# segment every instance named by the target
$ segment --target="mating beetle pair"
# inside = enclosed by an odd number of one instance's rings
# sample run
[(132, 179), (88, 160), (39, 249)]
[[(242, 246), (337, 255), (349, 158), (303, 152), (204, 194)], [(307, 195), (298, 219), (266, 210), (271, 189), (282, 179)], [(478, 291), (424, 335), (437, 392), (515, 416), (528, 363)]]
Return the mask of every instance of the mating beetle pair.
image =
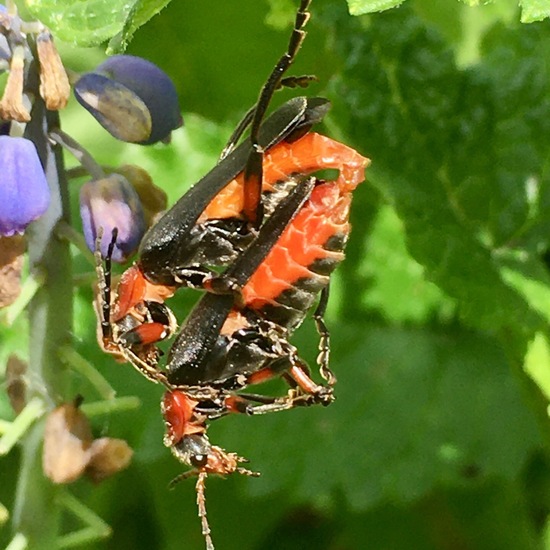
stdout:
[[(247, 113), (231, 137), (218, 164), (194, 186), (148, 231), (141, 244), (138, 261), (123, 274), (113, 300), (111, 293), (110, 254), (104, 269), (98, 252), (100, 338), (105, 349), (131, 363), (148, 378), (167, 387), (162, 407), (167, 429), (165, 443), (179, 460), (193, 468), (174, 481), (196, 474), (199, 509), (208, 548), (212, 548), (204, 503), (204, 482), (207, 474), (254, 473), (238, 465), (244, 459), (210, 444), (206, 434), (207, 422), (233, 412), (259, 414), (317, 403), (332, 403), (335, 378), (328, 365), (329, 335), (322, 318), (327, 304), (330, 274), (341, 261), (349, 230), (349, 209), (352, 191), (362, 181), (368, 160), (350, 148), (309, 130), (329, 111), (327, 99), (295, 97), (263, 121), (273, 93), (281, 86), (306, 83), (311, 77), (282, 79), (304, 40), (310, 0), (301, 0), (287, 52), (282, 56), (264, 86), (256, 105)], [(314, 316), (321, 339), (318, 362), (324, 383), (319, 385), (311, 379), (308, 368), (288, 339), (321, 295)], [(177, 324), (174, 316), (164, 302), (182, 286), (207, 290), (182, 326), (168, 354), (164, 369), (159, 366), (158, 342), (175, 334)], [(291, 387), (285, 395), (274, 397), (242, 392), (246, 387), (280, 375)], [(325, 168), (339, 170), (336, 180), (322, 181), (310, 175)], [(220, 275), (209, 267), (229, 266)], [(250, 137), (237, 145), (249, 125)], [(110, 251), (117, 238), (114, 232)]]

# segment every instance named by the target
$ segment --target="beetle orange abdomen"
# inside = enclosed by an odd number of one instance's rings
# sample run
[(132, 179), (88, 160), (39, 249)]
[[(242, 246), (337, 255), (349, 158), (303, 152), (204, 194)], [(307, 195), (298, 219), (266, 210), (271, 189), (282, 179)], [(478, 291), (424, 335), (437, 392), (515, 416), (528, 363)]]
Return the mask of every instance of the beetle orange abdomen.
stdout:
[[(325, 169), (338, 169), (347, 185), (352, 189), (364, 179), (363, 171), (368, 161), (353, 149), (320, 134), (311, 132), (292, 142), (282, 142), (269, 149), (264, 156), (263, 167), (263, 192), (272, 192), (276, 183), (288, 180), (294, 176), (301, 176)], [(212, 200), (199, 218), (199, 223), (212, 219), (237, 218), (241, 217), (244, 204), (243, 189), (244, 176), (242, 172), (219, 193)]]
[(317, 184), (305, 205), (291, 222), (273, 248), (242, 290), (243, 300), (247, 307), (256, 310), (261, 310), (268, 305), (278, 306), (282, 293), (300, 286), (299, 303), (288, 297), (284, 300), (284, 305), (305, 312), (311, 305), (320, 289), (328, 284), (328, 276), (344, 258), (343, 251), (350, 228), (348, 220), (352, 193), (347, 188), (347, 184), (337, 181)]

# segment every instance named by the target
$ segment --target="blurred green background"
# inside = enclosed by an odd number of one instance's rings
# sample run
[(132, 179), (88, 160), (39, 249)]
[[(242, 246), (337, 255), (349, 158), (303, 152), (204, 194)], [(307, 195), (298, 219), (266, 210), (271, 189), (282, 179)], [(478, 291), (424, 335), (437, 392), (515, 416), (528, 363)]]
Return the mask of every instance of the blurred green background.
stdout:
[[(339, 379), (335, 405), (255, 418), (230, 417), (212, 424), (210, 440), (249, 459), (261, 478), (210, 479), (207, 485), (208, 513), (217, 550), (245, 549), (500, 550), (549, 549), (550, 462), (547, 399), (550, 394), (550, 192), (548, 171), (550, 144), (550, 25), (546, 22), (522, 25), (514, 0), (474, 7), (452, 0), (410, 0), (400, 8), (353, 19), (341, 0), (313, 0), (307, 40), (291, 73), (319, 76), (306, 93), (328, 97), (335, 105), (321, 130), (372, 158), (366, 182), (355, 192), (348, 257), (335, 276), (328, 320), (333, 342), (332, 365)], [(256, 99), (260, 86), (286, 46), (295, 3), (290, 0), (204, 0), (197, 2), (175, 1), (137, 32), (127, 51), (158, 63), (176, 82), (186, 125), (174, 134), (172, 145), (144, 148), (115, 142), (73, 99), (63, 118), (64, 128), (106, 165), (139, 163), (174, 200), (212, 166), (237, 120)], [(136, 452), (130, 469), (96, 487), (81, 479), (69, 489), (113, 528), (113, 537), (86, 545), (91, 549), (203, 549), (192, 480), (169, 492), (167, 483), (183, 470), (162, 444), (163, 425), (158, 408), (162, 390), (100, 352), (96, 342), (91, 287), (84, 283), (75, 290), (75, 348), (109, 380), (120, 396), (134, 395), (142, 399), (140, 409), (93, 418), (95, 434), (127, 439)], [(0, 461), (0, 502), (10, 510), (17, 480), (18, 450)], [(76, 49), (62, 43), (60, 49), (68, 67), (80, 72), (103, 60), (103, 49)], [(0, 331), (2, 364), (13, 349), (25, 356), (25, 320)], [(309, 363), (315, 363), (317, 337), (310, 321), (292, 339)], [(198, 295), (188, 290), (170, 301), (182, 320)], [(99, 398), (85, 379), (73, 372), (72, 388), (91, 402)], [(77, 251), (73, 252), (77, 274), (91, 273), (92, 268)], [(13, 418), (5, 397), (1, 395), (0, 418)], [(0, 547), (11, 538), (8, 523), (0, 529)], [(278, 92), (275, 105), (292, 96), (293, 92)], [(78, 227), (76, 182), (74, 218)], [(67, 520), (67, 531), (79, 525)]]

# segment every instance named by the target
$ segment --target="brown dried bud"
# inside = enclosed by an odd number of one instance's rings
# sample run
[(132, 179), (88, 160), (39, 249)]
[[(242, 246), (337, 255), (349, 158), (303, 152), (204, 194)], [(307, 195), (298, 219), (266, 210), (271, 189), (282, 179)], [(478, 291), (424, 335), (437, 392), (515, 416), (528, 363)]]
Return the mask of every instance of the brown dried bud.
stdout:
[(120, 439), (106, 438), (101, 438), (94, 441), (91, 448), (91, 458), (87, 468), (86, 473), (94, 483), (98, 483), (120, 471), (126, 468), (129, 464), (133, 455), (133, 451), (125, 441)]
[(9, 72), (3, 96), (0, 102), (0, 119), (7, 120), (14, 120), (20, 122), (29, 122), (31, 117), (29, 112), (23, 102), (24, 70), (24, 62), (25, 54), (23, 46), (16, 46), (13, 51)]
[(143, 169), (135, 165), (124, 165), (112, 170), (116, 173), (123, 175), (135, 189), (141, 201), (144, 211), (146, 224), (147, 228), (151, 227), (159, 216), (162, 213), (167, 209), (168, 199), (165, 191), (155, 185), (149, 174)]
[(84, 474), (88, 475), (92, 481), (98, 483), (125, 468), (129, 465), (133, 452), (126, 442), (120, 439), (104, 438), (93, 440), (91, 429), (88, 419), (79, 409), (81, 398), (77, 397), (74, 402), (62, 404), (51, 412), (47, 418), (44, 436), (43, 463), (43, 469), (46, 476), (53, 482), (57, 484), (72, 483)]
[(43, 466), (44, 473), (53, 483), (60, 484), (73, 482), (81, 476), (86, 468), (91, 458), (92, 432), (87, 418), (79, 409), (80, 399), (72, 403), (66, 403), (53, 410), (48, 416), (44, 433)]
[(21, 286), (21, 272), (23, 264), (23, 256), (26, 247), (24, 238), (18, 234), (10, 237), (4, 237), (0, 236), (0, 308), (6, 307), (15, 301), (20, 294)]
[(60, 110), (66, 106), (70, 93), (70, 86), (68, 77), (56, 48), (54, 44), (52, 35), (47, 31), (43, 31), (37, 38), (36, 44), (38, 56), (40, 64), (40, 93), (46, 104), (47, 109), (52, 110)]

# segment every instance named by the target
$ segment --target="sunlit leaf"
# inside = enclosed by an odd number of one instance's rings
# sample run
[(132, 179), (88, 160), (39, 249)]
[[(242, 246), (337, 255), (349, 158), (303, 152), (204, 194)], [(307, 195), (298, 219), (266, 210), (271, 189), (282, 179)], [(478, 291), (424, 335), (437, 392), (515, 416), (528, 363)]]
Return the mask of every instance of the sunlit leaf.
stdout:
[(438, 36), (423, 26), (406, 7), (379, 15), (376, 24), (366, 30), (354, 20), (332, 14), (333, 20), (345, 22), (347, 27), (339, 32), (344, 71), (335, 81), (335, 112), (339, 125), (351, 135), (362, 151), (376, 160), (371, 168), (372, 180), (396, 209), (404, 225), (408, 250), (426, 270), (426, 276), (458, 301), (460, 313), (471, 326), (495, 330), (511, 327), (519, 342), (543, 325), (542, 317), (501, 277), (497, 251), (514, 243), (547, 242), (548, 180), (543, 168), (550, 149), (550, 129), (545, 122), (550, 116), (545, 98), (550, 90), (543, 59), (531, 54), (550, 39), (550, 33), (524, 27), (519, 33), (496, 28), (486, 41), (486, 61), (465, 71), (456, 67), (452, 53)]
[(405, 0), (348, 0), (349, 11), (351, 15), (360, 15), (368, 13), (372, 13), (381, 11), (396, 7), (403, 3)]
[(25, 0), (27, 7), (31, 13), (49, 27), (57, 37), (67, 42), (82, 46), (90, 46), (99, 44), (115, 37), (111, 45), (112, 52), (125, 49), (129, 41), (136, 30), (164, 8), (171, 0), (45, 0)]
[(520, 3), (522, 10), (521, 17), (521, 21), (525, 23), (529, 23), (542, 20), (550, 16), (550, 2), (547, 0), (521, 0)]
[(83, 46), (95, 45), (109, 39), (122, 29), (127, 16), (136, 0), (115, 0), (107, 2), (102, 0), (26, 0), (26, 4), (30, 12), (48, 26), (57, 37), (64, 41)]

